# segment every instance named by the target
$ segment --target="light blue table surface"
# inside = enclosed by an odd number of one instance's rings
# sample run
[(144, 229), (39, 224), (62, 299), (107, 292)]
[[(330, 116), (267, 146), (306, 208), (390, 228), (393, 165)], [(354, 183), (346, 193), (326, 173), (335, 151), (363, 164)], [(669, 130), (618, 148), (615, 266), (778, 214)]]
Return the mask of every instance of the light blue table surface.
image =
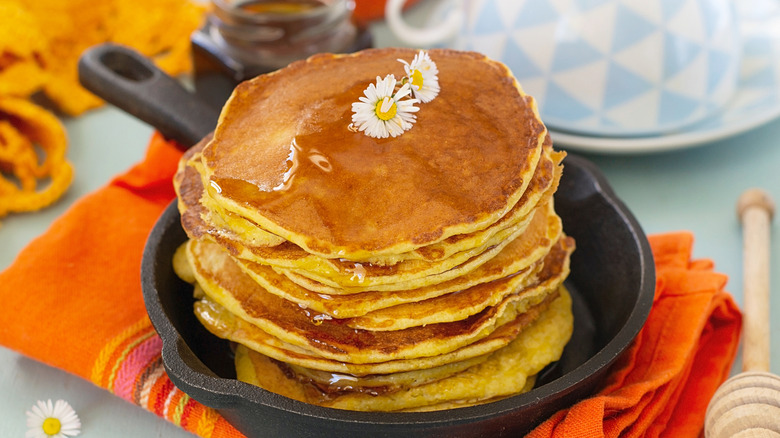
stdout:
[[(735, 137), (692, 148), (653, 154), (619, 156), (583, 154), (599, 166), (618, 195), (628, 206), (648, 234), (687, 230), (695, 235), (694, 257), (714, 259), (716, 270), (729, 276), (728, 288), (738, 303), (742, 303), (742, 250), (741, 229), (735, 213), (735, 202), (742, 191), (751, 187), (762, 187), (780, 201), (780, 121), (775, 121)], [(39, 399), (66, 399), (74, 406), (82, 421), (82, 437), (182, 437), (191, 435), (81, 379), (0, 347), (0, 438), (25, 436), (25, 412)], [(54, 206), (37, 213), (11, 215), (0, 222), (0, 269), (7, 267), (30, 240), (39, 235), (76, 200), (104, 185), (114, 175), (127, 169), (142, 158), (152, 129), (111, 107), (106, 107), (65, 122), (70, 142), (68, 156), (75, 166), (76, 174), (73, 184), (64, 198)], [(772, 343), (772, 371), (780, 374), (780, 336), (774, 326)], [(771, 307), (772, 320), (780, 319), (780, 298), (775, 293)], [(772, 285), (780, 285), (780, 270), (776, 257), (772, 262)], [(378, 46), (390, 40), (381, 24), (376, 30)], [(780, 236), (774, 236), (771, 245), (773, 254), (780, 254)]]

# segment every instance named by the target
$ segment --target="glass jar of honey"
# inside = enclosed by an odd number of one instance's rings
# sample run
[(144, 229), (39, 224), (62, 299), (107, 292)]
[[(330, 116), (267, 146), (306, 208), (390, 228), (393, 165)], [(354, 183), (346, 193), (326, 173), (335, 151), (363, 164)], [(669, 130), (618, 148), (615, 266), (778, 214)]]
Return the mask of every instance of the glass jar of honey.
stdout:
[(292, 62), (320, 52), (347, 53), (370, 47), (372, 43), (371, 35), (366, 28), (355, 23), (352, 17), (354, 0), (211, 0), (212, 8), (203, 27), (194, 33), (191, 37), (195, 75), (194, 83), (197, 94), (209, 103), (221, 107), (236, 84), (249, 78), (281, 68)]

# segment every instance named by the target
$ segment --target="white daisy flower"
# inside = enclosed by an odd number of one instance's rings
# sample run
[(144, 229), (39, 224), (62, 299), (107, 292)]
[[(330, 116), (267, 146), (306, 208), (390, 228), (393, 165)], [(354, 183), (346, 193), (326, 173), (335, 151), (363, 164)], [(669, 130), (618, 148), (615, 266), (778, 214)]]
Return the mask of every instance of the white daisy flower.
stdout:
[(437, 96), (440, 90), (437, 74), (438, 74), (438, 69), (435, 63), (431, 59), (427, 52), (421, 50), (415, 56), (411, 63), (401, 59), (397, 59), (403, 64), (407, 76), (412, 86), (412, 90), (414, 97), (425, 103), (429, 102)]
[(359, 102), (352, 103), (352, 121), (358, 131), (364, 132), (371, 137), (378, 138), (396, 137), (411, 128), (416, 119), (414, 113), (420, 109), (413, 104), (419, 103), (417, 99), (409, 98), (405, 99), (411, 92), (409, 84), (404, 84), (399, 90), (395, 91), (397, 81), (393, 75), (388, 75), (383, 79), (377, 76), (376, 84), (370, 84), (359, 99)]
[(28, 430), (25, 435), (25, 438), (59, 438), (74, 437), (80, 434), (81, 423), (77, 415), (70, 405), (65, 400), (58, 400), (54, 403), (50, 400), (45, 401), (39, 401), (26, 413)]

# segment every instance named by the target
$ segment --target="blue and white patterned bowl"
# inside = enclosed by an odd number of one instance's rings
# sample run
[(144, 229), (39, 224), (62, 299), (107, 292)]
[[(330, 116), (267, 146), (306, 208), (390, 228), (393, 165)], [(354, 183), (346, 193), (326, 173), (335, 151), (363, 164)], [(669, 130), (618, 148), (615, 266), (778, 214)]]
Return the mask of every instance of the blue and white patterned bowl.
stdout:
[(726, 107), (712, 116), (676, 132), (640, 137), (599, 137), (560, 132), (550, 129), (556, 145), (565, 149), (601, 153), (633, 154), (665, 151), (709, 144), (753, 129), (780, 118), (780, 3), (773, 0), (743, 1), (736, 4), (738, 12), (743, 45), (738, 88)]
[[(388, 24), (399, 39), (417, 45), (434, 44), (481, 52), (508, 65), (526, 92), (537, 99), (541, 115), (546, 124), (558, 130), (598, 136), (637, 136), (673, 132), (707, 118), (728, 104), (737, 86), (742, 45), (733, 6), (728, 0), (461, 0), (450, 2), (450, 15), (459, 17), (457, 35), (443, 43), (444, 29), (438, 33), (439, 39), (420, 40), (408, 27), (397, 27), (398, 17), (388, 13)], [(436, 35), (436, 22), (424, 30)]]

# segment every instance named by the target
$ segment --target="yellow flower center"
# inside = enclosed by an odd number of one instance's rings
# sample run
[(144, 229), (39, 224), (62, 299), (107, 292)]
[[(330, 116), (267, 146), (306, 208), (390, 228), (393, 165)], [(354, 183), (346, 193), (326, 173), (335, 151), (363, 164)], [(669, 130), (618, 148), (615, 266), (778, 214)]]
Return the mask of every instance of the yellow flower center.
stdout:
[(424, 82), (422, 73), (417, 69), (416, 69), (412, 72), (411, 77), (411, 83), (419, 89), (421, 89), (423, 85), (423, 81)]
[(397, 112), (397, 107), (395, 101), (389, 97), (385, 97), (384, 99), (377, 102), (375, 110), (377, 115), (380, 120), (386, 121), (391, 119), (395, 117)]
[(47, 417), (43, 423), (42, 428), (45, 434), (50, 435), (54, 435), (58, 434), (61, 430), (61, 423), (59, 419), (51, 417)]

